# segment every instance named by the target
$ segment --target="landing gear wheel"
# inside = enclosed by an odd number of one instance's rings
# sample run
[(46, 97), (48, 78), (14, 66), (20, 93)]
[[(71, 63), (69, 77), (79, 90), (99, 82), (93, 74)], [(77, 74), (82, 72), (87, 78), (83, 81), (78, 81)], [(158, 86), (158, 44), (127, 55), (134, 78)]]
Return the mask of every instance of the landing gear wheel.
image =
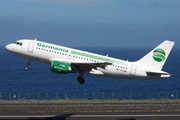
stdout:
[(80, 84), (84, 84), (85, 82), (84, 78), (80, 76), (77, 78), (77, 80)]
[(25, 66), (24, 69), (25, 70), (27, 71), (29, 68), (28, 66)]
[(29, 68), (30, 62), (32, 61), (28, 60), (27, 64), (28, 65), (24, 67), (24, 71), (25, 69), (27, 71)]

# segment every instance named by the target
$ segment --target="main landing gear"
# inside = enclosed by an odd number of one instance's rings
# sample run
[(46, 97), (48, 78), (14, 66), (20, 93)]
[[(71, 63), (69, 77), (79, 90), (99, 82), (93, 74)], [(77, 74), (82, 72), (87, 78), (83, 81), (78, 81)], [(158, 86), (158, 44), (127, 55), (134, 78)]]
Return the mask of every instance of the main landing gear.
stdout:
[(24, 67), (24, 71), (25, 69), (27, 71), (29, 68), (30, 62), (32, 61), (28, 60), (27, 64), (28, 65)]
[(78, 75), (77, 80), (80, 84), (84, 84), (85, 83), (85, 79), (83, 77), (79, 76)]
[(84, 72), (83, 71), (79, 71), (79, 77), (78, 75), (77, 80), (80, 84), (84, 84), (85, 83), (85, 79), (83, 78)]

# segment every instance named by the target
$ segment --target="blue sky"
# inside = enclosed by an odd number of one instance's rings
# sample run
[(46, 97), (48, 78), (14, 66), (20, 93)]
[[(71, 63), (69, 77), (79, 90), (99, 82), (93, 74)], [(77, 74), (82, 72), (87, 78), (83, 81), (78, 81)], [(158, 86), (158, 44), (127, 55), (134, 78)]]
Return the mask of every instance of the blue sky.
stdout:
[(19, 39), (28, 38), (33, 39), (37, 38), (40, 40), (53, 43), (71, 47), (85, 46), (108, 47), (154, 47), (159, 44), (166, 39), (168, 39), (176, 42), (175, 47), (180, 47), (180, 0), (0, 0), (0, 46), (3, 46), (7, 44), (15, 41)]

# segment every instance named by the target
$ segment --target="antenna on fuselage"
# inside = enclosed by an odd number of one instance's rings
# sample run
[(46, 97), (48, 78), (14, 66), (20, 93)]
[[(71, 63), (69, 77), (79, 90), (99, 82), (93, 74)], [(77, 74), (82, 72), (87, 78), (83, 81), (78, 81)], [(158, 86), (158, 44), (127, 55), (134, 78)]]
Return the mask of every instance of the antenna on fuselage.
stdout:
[(35, 38), (35, 42), (37, 39), (38, 38)]

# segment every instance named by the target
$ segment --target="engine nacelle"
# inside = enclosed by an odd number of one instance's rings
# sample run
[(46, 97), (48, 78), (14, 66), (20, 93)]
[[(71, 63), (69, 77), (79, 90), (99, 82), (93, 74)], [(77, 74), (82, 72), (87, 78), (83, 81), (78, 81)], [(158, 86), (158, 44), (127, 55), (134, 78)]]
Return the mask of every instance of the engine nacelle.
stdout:
[(62, 74), (66, 74), (71, 71), (73, 70), (71, 69), (70, 64), (65, 63), (57, 61), (53, 61), (51, 64), (51, 71)]

